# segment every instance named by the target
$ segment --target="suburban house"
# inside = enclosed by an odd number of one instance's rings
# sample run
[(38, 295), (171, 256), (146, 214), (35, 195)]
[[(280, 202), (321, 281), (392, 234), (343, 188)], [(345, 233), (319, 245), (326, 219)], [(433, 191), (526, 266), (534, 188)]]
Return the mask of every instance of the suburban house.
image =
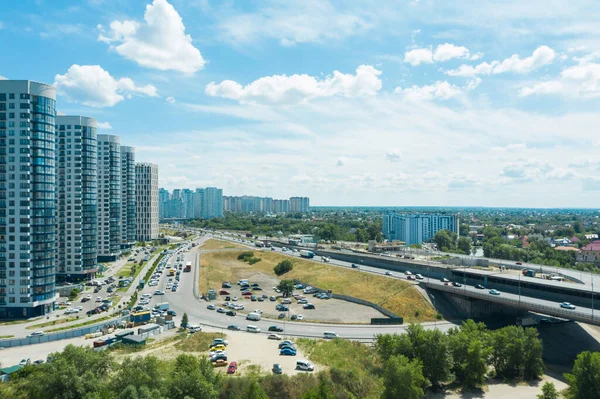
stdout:
[(577, 261), (582, 262), (594, 262), (600, 259), (600, 240), (596, 240), (584, 246), (581, 250), (577, 257)]

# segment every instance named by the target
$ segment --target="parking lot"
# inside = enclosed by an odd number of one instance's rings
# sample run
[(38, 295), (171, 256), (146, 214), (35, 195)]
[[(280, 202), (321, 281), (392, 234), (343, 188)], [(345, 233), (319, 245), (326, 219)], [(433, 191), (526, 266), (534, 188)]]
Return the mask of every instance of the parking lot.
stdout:
[[(302, 304), (298, 304), (296, 298), (290, 298), (291, 304), (286, 305), (289, 310), (284, 312), (276, 310), (275, 306), (282, 302), (281, 298), (276, 301), (270, 301), (270, 297), (278, 297), (282, 296), (273, 289), (279, 284), (279, 280), (263, 273), (253, 273), (248, 276), (249, 284), (258, 284), (261, 290), (252, 292), (257, 301), (253, 301), (248, 297), (244, 297), (237, 282), (231, 282), (232, 288), (222, 288), (231, 294), (229, 303), (245, 306), (243, 310), (236, 310), (236, 312), (245, 313), (261, 310), (264, 317), (278, 319), (281, 312), (286, 314), (285, 320), (292, 321), (292, 317), (296, 316), (295, 322), (302, 322), (296, 318), (302, 315), (302, 321), (325, 322), (354, 323), (369, 323), (371, 318), (384, 317), (381, 313), (369, 307), (345, 301), (334, 299), (319, 299), (310, 294), (303, 294), (303, 289), (298, 289), (294, 292), (304, 297), (315, 306), (315, 309), (304, 309)], [(212, 302), (222, 307), (226, 307), (226, 295), (219, 295), (219, 300)], [(264, 295), (268, 296), (261, 301), (258, 298)]]

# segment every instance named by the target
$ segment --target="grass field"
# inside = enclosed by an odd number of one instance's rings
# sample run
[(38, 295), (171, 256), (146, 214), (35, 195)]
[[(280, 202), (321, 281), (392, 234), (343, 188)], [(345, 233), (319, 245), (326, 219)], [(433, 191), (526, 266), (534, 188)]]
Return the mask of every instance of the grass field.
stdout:
[(219, 289), (221, 281), (237, 281), (242, 278), (247, 278), (253, 274), (259, 272), (275, 276), (273, 269), (278, 262), (285, 259), (291, 259), (294, 264), (293, 270), (278, 278), (283, 279), (296, 279), (323, 289), (331, 289), (334, 293), (347, 295), (373, 302), (387, 309), (404, 318), (405, 322), (414, 322), (431, 321), (435, 319), (436, 312), (414, 287), (408, 282), (353, 270), (286, 256), (268, 251), (255, 251), (255, 256), (260, 257), (261, 261), (252, 266), (236, 259), (241, 251), (226, 251), (203, 254), (201, 257), (200, 292), (207, 292), (208, 288)]
[(7, 325), (11, 325), (22, 324), (35, 321), (40, 320), (43, 318), (41, 317), (36, 317), (38, 318), (26, 319), (12, 320), (8, 321), (0, 322), (0, 326)]
[[(141, 265), (133, 263), (126, 263), (116, 274), (115, 278), (124, 277), (130, 277), (136, 278), (139, 273), (143, 267), (143, 265)], [(132, 273), (132, 269), (135, 265), (136, 268), (135, 273)]]
[(7, 339), (12, 338), (15, 336), (13, 335), (0, 335), (0, 339)]
[(214, 338), (224, 338), (226, 334), (220, 333), (197, 332), (189, 335), (176, 344), (174, 345), (177, 349), (187, 353), (188, 352), (207, 352), (210, 344)]
[(360, 393), (360, 397), (369, 398), (380, 398), (384, 388), (382, 380), (376, 376), (381, 375), (382, 365), (374, 349), (366, 345), (353, 341), (340, 339), (330, 340), (318, 340), (301, 338), (294, 341), (305, 354), (309, 360), (320, 365), (327, 366), (331, 373), (336, 375), (338, 380), (346, 380), (356, 393)]
[(232, 248), (248, 248), (245, 246), (243, 246), (239, 244), (221, 240), (215, 239), (210, 239), (203, 243), (200, 247), (201, 250), (227, 249)]
[(47, 330), (46, 329), (45, 333), (62, 331), (86, 326), (87, 325), (98, 323), (111, 319), (114, 316), (105, 316), (103, 317), (98, 319), (90, 320), (84, 322), (69, 326), (66, 326), (58, 328)]

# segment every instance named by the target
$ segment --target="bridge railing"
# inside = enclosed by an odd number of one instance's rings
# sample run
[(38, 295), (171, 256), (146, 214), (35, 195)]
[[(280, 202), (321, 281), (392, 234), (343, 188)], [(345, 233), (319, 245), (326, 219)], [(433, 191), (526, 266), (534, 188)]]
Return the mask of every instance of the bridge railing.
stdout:
[(554, 307), (527, 301), (527, 297), (524, 299), (514, 299), (490, 294), (486, 291), (481, 292), (473, 291), (467, 291), (457, 287), (427, 283), (423, 285), (428, 288), (451, 293), (457, 295), (461, 295), (496, 303), (504, 304), (526, 310), (533, 311), (579, 321), (596, 323), (600, 323), (600, 316), (561, 308), (558, 304)]

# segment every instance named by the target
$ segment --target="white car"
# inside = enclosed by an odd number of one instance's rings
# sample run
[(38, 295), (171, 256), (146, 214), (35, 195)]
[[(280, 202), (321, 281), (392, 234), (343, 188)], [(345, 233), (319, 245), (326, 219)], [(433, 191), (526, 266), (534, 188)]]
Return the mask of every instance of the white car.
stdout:
[(406, 272), (405, 270), (405, 273), (407, 276), (412, 275), (412, 272), (411, 272), (407, 270)]
[(210, 350), (209, 355), (211, 358), (218, 354), (222, 354), (226, 356), (228, 356), (227, 355), (226, 351), (222, 350), (219, 350), (215, 351), (211, 351)]
[(254, 312), (262, 315), (263, 313), (264, 312), (260, 309), (255, 310)]
[(234, 309), (237, 310), (242, 310), (244, 309), (244, 305), (240, 304), (238, 305), (234, 305)]
[(72, 308), (67, 309), (64, 313), (66, 315), (72, 314), (76, 314), (79, 313), (79, 310)]
[(303, 316), (304, 315), (300, 314), (297, 316), (297, 320), (303, 320)]
[(268, 339), (273, 340), (280, 340), (283, 338), (280, 335), (276, 334), (269, 334), (268, 337)]
[(421, 274), (417, 274), (415, 275), (416, 279), (421, 280), (425, 278), (421, 275)]
[(103, 300), (103, 298), (101, 297), (97, 297), (95, 301), (96, 302), (102, 302)]
[(29, 338), (43, 336), (45, 335), (44, 331), (37, 331), (32, 333), (27, 336)]
[(235, 296), (231, 299), (234, 301), (238, 301), (238, 297)]
[(188, 329), (190, 333), (200, 332), (202, 330), (201, 326), (197, 325), (193, 325), (188, 328), (190, 329)]

